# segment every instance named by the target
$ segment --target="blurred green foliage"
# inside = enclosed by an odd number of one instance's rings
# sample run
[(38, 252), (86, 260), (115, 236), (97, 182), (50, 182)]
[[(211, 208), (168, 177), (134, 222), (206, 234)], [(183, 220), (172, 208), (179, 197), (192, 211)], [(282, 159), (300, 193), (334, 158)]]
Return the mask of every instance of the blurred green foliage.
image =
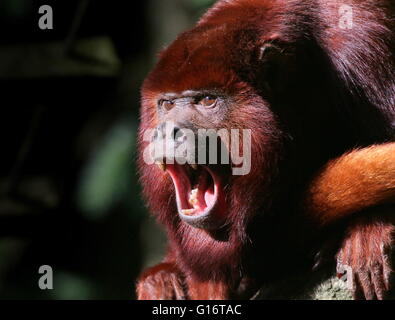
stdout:
[(216, 0), (188, 0), (189, 3), (197, 10), (199, 10), (203, 8), (206, 8), (212, 5), (215, 1)]
[(216, 0), (186, 0), (189, 7), (192, 12), (192, 17), (193, 15), (194, 19), (199, 19), (200, 17), (207, 9), (208, 8), (216, 2)]
[(54, 278), (54, 287), (57, 289), (53, 291), (52, 298), (56, 300), (85, 300), (96, 299), (98, 298), (97, 294), (98, 290), (92, 282), (87, 279), (80, 276), (74, 274), (62, 272), (56, 272)]
[(8, 19), (16, 21), (25, 17), (32, 9), (32, 3), (31, 1), (21, 0), (1, 0), (0, 3), (0, 16), (2, 16)]
[(134, 152), (136, 148), (136, 141), (135, 137), (137, 126), (136, 122), (122, 120), (113, 127), (105, 136), (95, 152), (92, 154), (91, 159), (82, 175), (81, 182), (77, 196), (77, 202), (87, 218), (94, 219), (102, 218), (114, 205), (122, 199), (131, 198), (131, 181), (133, 178), (133, 171), (134, 167), (133, 162)]
[[(100, 34), (76, 37), (70, 50), (65, 50), (63, 35), (59, 38), (35, 42), (22, 37), (22, 41), (3, 44), (0, 51), (0, 81), (21, 81), (20, 85), (28, 86), (51, 83), (51, 88), (59, 89), (47, 100), (43, 99), (49, 111), (44, 126), (50, 126), (54, 132), (49, 133), (56, 138), (56, 126), (52, 122), (58, 120), (56, 114), (67, 114), (74, 111), (63, 100), (75, 102), (77, 110), (67, 127), (76, 133), (80, 125), (89, 131), (88, 138), (81, 143), (85, 152), (81, 158), (68, 155), (67, 159), (79, 164), (61, 162), (59, 172), (70, 164), (70, 174), (73, 185), (64, 183), (63, 177), (55, 182), (68, 187), (65, 199), (59, 202), (64, 206), (61, 211), (50, 211), (50, 235), (38, 235), (34, 238), (15, 236), (0, 239), (0, 296), (4, 298), (61, 299), (132, 298), (134, 281), (142, 267), (154, 264), (162, 259), (166, 244), (166, 238), (144, 207), (136, 167), (136, 138), (138, 126), (139, 89), (156, 51), (155, 43), (162, 45), (175, 37), (177, 33), (192, 25), (215, 0), (166, 0), (150, 0), (157, 12), (148, 14), (146, 19), (154, 31), (152, 35), (147, 32), (141, 36), (147, 43), (143, 50), (124, 58), (119, 52), (114, 35)], [(11, 26), (30, 14), (38, 14), (32, 0), (0, 0), (0, 19), (9, 20)], [(44, 263), (54, 267), (54, 290), (42, 291), (37, 288), (38, 267)], [(37, 150), (40, 159), (53, 153), (47, 148)], [(74, 146), (80, 142), (82, 134), (77, 136), (69, 143)], [(42, 188), (24, 184), (30, 193)], [(78, 80), (83, 84), (82, 90), (77, 90), (73, 84)], [(43, 179), (46, 173), (45, 169), (33, 173)], [(53, 137), (45, 137), (36, 143), (46, 146), (45, 142)], [(110, 85), (98, 90), (95, 85), (105, 83)], [(85, 106), (82, 101), (88, 101), (88, 111), (84, 117)], [(159, 9), (160, 5), (167, 7), (166, 15)], [(68, 24), (73, 17), (65, 19)], [(23, 95), (29, 95), (22, 88)], [(129, 39), (121, 39), (128, 44)]]

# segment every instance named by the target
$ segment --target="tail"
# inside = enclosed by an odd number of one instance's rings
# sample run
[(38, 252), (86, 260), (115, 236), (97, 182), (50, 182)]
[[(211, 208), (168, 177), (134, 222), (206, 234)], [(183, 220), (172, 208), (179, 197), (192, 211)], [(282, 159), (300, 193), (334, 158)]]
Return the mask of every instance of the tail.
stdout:
[(305, 207), (309, 216), (322, 225), (327, 225), (338, 220), (369, 207), (386, 204), (395, 204), (395, 143), (388, 143), (381, 145), (376, 145), (361, 149), (355, 150), (331, 161), (313, 180), (309, 188), (305, 202)]

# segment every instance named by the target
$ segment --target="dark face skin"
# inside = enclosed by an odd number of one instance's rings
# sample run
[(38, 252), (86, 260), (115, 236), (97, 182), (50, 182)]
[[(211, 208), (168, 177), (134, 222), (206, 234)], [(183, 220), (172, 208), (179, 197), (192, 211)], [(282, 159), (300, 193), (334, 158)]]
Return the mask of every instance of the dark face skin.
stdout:
[(195, 91), (189, 90), (181, 93), (182, 94), (170, 93), (165, 93), (158, 99), (158, 114), (161, 122), (172, 121), (178, 123), (181, 127), (212, 128), (220, 127), (226, 117), (227, 111), (227, 105), (229, 98), (216, 92), (208, 91)]
[[(181, 156), (186, 159), (181, 159), (179, 154), (174, 162), (168, 150), (163, 154), (156, 155), (155, 161), (162, 170), (170, 175), (174, 183), (178, 213), (181, 220), (193, 227), (208, 230), (217, 230), (225, 223), (227, 207), (223, 190), (224, 174), (228, 166), (218, 163), (211, 165), (207, 162), (203, 163), (199, 162), (197, 153), (203, 151), (208, 159), (210, 145), (201, 147), (198, 137), (198, 129), (207, 128), (214, 129), (219, 127), (224, 121), (227, 112), (226, 97), (222, 95), (210, 93), (206, 91), (196, 91), (188, 90), (179, 94), (167, 93), (161, 95), (157, 102), (157, 112), (159, 121), (153, 141), (155, 144), (170, 140), (177, 149), (183, 145), (187, 148), (192, 148), (194, 154), (192, 159), (186, 155)], [(195, 136), (191, 139), (187, 139), (186, 128)], [(220, 149), (220, 138), (217, 143)]]

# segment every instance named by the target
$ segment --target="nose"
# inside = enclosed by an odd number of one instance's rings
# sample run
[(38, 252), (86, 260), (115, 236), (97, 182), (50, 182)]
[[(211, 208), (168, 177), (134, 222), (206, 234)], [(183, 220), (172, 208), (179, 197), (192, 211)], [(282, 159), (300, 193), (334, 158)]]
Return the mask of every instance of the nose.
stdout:
[(153, 159), (157, 162), (163, 163), (169, 160), (175, 160), (181, 163), (189, 159), (194, 159), (195, 155), (195, 139), (190, 133), (190, 129), (185, 128), (174, 122), (169, 121), (160, 124), (156, 128), (153, 137), (154, 154)]
[(170, 140), (176, 142), (181, 142), (185, 139), (185, 134), (181, 128), (176, 124), (172, 122), (164, 122), (157, 127), (154, 134), (153, 138), (154, 142), (156, 140)]

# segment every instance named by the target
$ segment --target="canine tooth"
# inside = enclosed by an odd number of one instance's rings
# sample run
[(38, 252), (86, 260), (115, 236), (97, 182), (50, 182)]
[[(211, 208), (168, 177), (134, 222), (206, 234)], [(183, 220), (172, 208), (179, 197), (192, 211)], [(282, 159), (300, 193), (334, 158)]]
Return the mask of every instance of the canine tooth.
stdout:
[(185, 209), (187, 210), (182, 210), (181, 213), (185, 215), (191, 215), (194, 211), (194, 209)]
[(198, 165), (196, 164), (190, 164), (191, 167), (195, 170), (199, 169), (198, 168)]
[(162, 171), (166, 171), (166, 164), (158, 161), (157, 160), (156, 164)]

